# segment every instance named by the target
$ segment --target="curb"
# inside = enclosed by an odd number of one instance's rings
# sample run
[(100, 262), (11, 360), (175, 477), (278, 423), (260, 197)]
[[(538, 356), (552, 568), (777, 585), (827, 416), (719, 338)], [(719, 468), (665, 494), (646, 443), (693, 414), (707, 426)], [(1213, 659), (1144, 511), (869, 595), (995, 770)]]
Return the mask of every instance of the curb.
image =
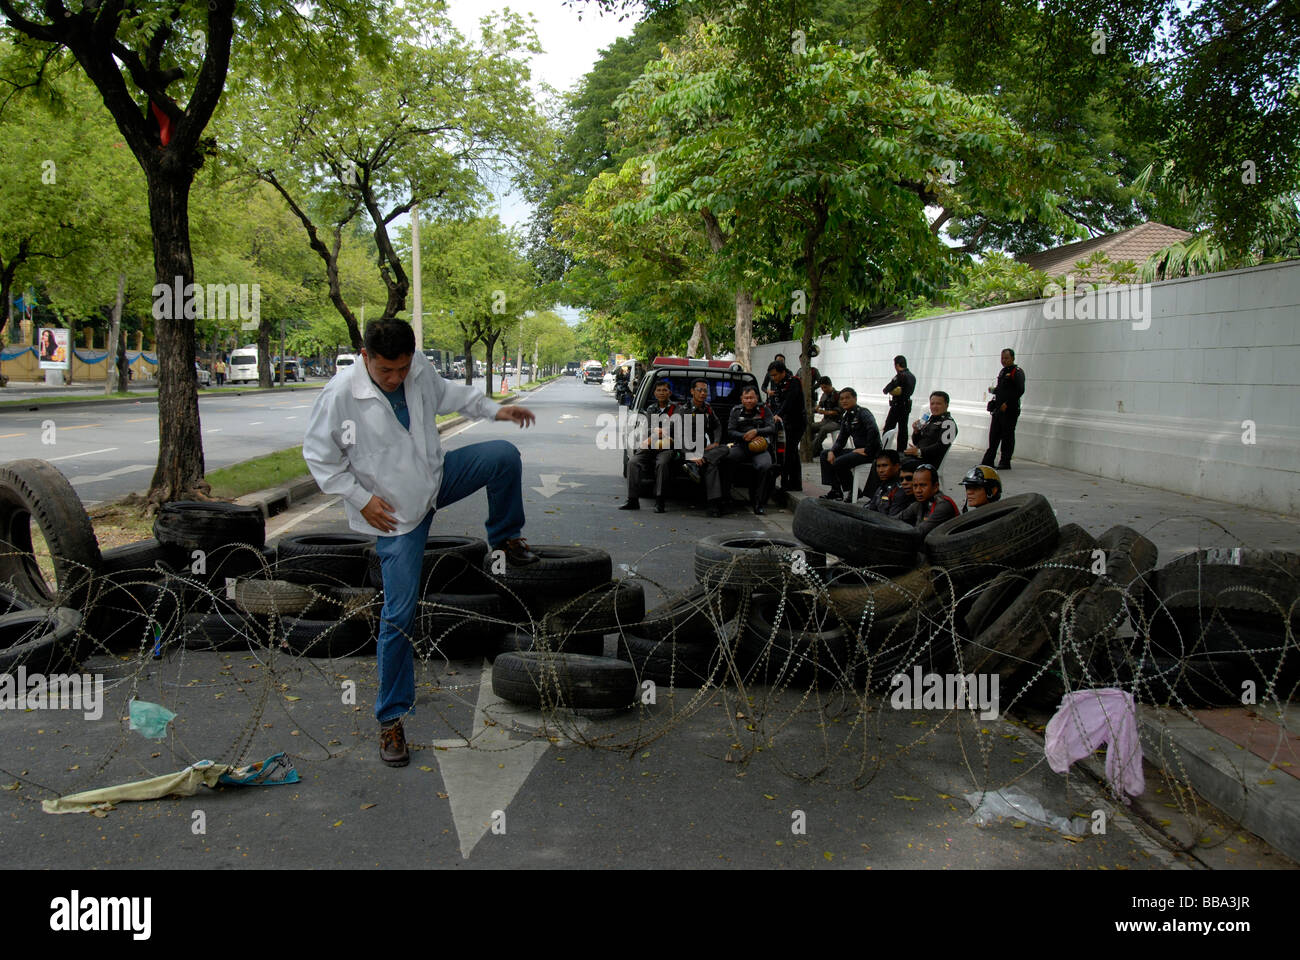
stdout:
[[(237, 498), (234, 502), (241, 505), (257, 506), (266, 520), (285, 512), (293, 505), (304, 501), (322, 493), (313, 477), (307, 474), (284, 485), (253, 492)], [(437, 428), (439, 434), (466, 422), (466, 418), (458, 415), (439, 424)], [(512, 402), (517, 398), (517, 394), (510, 394), (497, 403), (503, 404)]]
[[(46, 408), (56, 409), (95, 406), (134, 404), (157, 404), (158, 396), (135, 396), (65, 401), (54, 403), (45, 402), (35, 399), (29, 404), (19, 400), (4, 401), (1, 393), (0, 400), (9, 405), (0, 405), (0, 414), (7, 412), (29, 412)], [(257, 388), (241, 390), (223, 390), (215, 393), (205, 393), (200, 389), (199, 398), (237, 396), (252, 394), (290, 393), (323, 388), (328, 381), (324, 381), (318, 386), (300, 387), (290, 391), (285, 391), (280, 388)]]

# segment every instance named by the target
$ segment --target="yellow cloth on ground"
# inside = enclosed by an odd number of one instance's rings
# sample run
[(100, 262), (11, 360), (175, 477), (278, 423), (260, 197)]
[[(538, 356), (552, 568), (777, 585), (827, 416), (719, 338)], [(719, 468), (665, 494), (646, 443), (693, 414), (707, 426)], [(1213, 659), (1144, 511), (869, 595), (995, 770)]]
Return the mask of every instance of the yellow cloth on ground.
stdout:
[(201, 786), (215, 787), (220, 777), (232, 769), (230, 765), (203, 761), (178, 771), (149, 779), (82, 792), (42, 802), (43, 811), (54, 814), (81, 813), (107, 809), (112, 805), (123, 802), (157, 799), (169, 796), (193, 796)]

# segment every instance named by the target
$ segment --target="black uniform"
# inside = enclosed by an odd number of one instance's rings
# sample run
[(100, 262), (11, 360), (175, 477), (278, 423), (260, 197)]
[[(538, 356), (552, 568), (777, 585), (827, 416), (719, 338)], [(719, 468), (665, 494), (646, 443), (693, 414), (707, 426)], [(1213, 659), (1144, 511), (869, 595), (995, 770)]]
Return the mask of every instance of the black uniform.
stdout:
[(903, 489), (899, 480), (895, 479), (879, 485), (867, 504), (869, 509), (890, 516), (896, 516), (902, 513), (915, 499), (908, 496)]
[[(737, 404), (731, 411), (725, 439), (731, 444), (725, 458), (726, 463), (751, 462), (756, 474), (751, 494), (751, 504), (758, 506), (765, 505), (772, 483), (771, 475), (772, 460), (770, 449), (775, 440), (776, 428), (771, 411), (763, 404), (756, 405), (752, 414), (746, 412), (742, 404)], [(751, 429), (757, 430), (758, 435), (768, 440), (769, 450), (758, 453), (752, 453), (743, 437)]]
[(780, 417), (785, 429), (785, 445), (786, 455), (782, 465), (782, 489), (788, 491), (802, 491), (801, 459), (799, 452), (799, 444), (807, 425), (806, 407), (802, 384), (799, 378), (787, 372), (781, 383), (773, 385), (775, 392), (773, 414)]
[(818, 401), (816, 412), (824, 413), (825, 417), (822, 422), (815, 427), (814, 444), (814, 449), (819, 453), (826, 437), (838, 434), (840, 427), (840, 417), (842, 412), (839, 403), (839, 394), (833, 391), (829, 393), (823, 392)]
[[(656, 499), (663, 499), (671, 463), (676, 452), (671, 445), (665, 449), (639, 448), (630, 455), (627, 473), (629, 502), (638, 500), (642, 473), (653, 466), (655, 481), (653, 486)], [(647, 418), (651, 437), (656, 427), (662, 427), (671, 439), (672, 423), (670, 419), (676, 411), (676, 405), (670, 403), (661, 408), (656, 401), (643, 408), (642, 414)]]
[[(994, 458), (1001, 443), (1001, 458), (995, 469), (1006, 469), (1010, 464), (1015, 444), (1015, 429), (1021, 410), (1021, 399), (1025, 391), (1025, 376), (1022, 369), (1014, 365), (1000, 369), (995, 386), (993, 398), (989, 403), (992, 416), (989, 438), (989, 446), (982, 460), (984, 466), (994, 466)], [(1007, 409), (1002, 412), (1001, 407), (1005, 402)]]
[[(829, 486), (832, 492), (844, 493), (853, 491), (853, 469), (864, 463), (873, 464), (882, 447), (879, 429), (870, 411), (863, 407), (856, 405), (842, 413), (840, 432), (829, 453), (835, 453), (834, 464), (829, 463), (826, 450), (820, 455), (822, 483)], [(859, 448), (864, 449), (863, 455), (853, 452)]]
[(938, 467), (948, 451), (958, 432), (955, 420), (949, 412), (935, 416), (912, 432), (912, 443), (920, 450), (919, 457), (923, 462), (928, 462)]
[(682, 407), (681, 412), (682, 417), (683, 449), (688, 460), (694, 459), (698, 451), (716, 443), (720, 446), (703, 450), (702, 455), (704, 462), (701, 466), (701, 472), (708, 500), (719, 500), (722, 496), (721, 465), (729, 450), (723, 443), (721, 421), (708, 403), (696, 408), (693, 404)]
[[(912, 396), (916, 386), (915, 376), (906, 368), (894, 377), (885, 387), (882, 392), (889, 396), (889, 409), (882, 433), (886, 433), (892, 428), (897, 428), (895, 440), (897, 450), (902, 453), (906, 446), (908, 418), (912, 408)], [(900, 392), (896, 395), (892, 392), (896, 389)]]
[(914, 501), (898, 518), (916, 527), (924, 539), (930, 531), (942, 523), (959, 515), (956, 503), (944, 493), (938, 492), (929, 501)]

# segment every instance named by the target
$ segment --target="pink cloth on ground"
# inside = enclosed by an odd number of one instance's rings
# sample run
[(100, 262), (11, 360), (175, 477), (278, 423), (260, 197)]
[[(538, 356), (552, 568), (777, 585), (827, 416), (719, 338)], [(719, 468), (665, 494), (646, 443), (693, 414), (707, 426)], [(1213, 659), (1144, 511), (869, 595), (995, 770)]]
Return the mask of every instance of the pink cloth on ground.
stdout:
[(1103, 744), (1107, 746), (1105, 772), (1112, 789), (1128, 803), (1126, 795), (1139, 796), (1145, 788), (1142, 766), (1142, 751), (1138, 734), (1135, 703), (1130, 693), (1113, 688), (1073, 691), (1064, 697), (1060, 708), (1047, 725), (1045, 751), (1049, 765), (1056, 773), (1065, 773), (1072, 763), (1089, 755)]

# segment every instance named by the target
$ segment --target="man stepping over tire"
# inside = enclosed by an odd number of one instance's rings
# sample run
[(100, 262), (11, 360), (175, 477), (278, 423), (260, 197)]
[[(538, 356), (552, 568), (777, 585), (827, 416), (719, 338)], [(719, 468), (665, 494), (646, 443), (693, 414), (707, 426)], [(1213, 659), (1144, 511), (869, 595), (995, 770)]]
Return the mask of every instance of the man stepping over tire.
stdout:
[(909, 491), (904, 491), (901, 484), (901, 459), (896, 449), (887, 448), (882, 450), (875, 460), (875, 467), (879, 483), (868, 503), (868, 509), (889, 516), (898, 516), (915, 500)]
[(955, 501), (940, 491), (940, 479), (937, 466), (929, 463), (922, 463), (915, 468), (912, 486), (915, 501), (898, 518), (916, 527), (924, 540), (930, 531), (942, 523), (959, 515), (959, 511)]
[(966, 499), (961, 511), (964, 514), (971, 510), (1000, 500), (1002, 489), (1000, 478), (994, 467), (979, 465), (967, 472), (960, 482), (966, 492)]
[(673, 418), (677, 408), (671, 402), (671, 389), (668, 381), (660, 381), (653, 389), (654, 400), (641, 411), (647, 426), (647, 434), (629, 458), (627, 473), (628, 489), (627, 500), (619, 510), (640, 510), (639, 493), (643, 471), (654, 468), (655, 513), (665, 513), (665, 489), (674, 453)]
[(712, 517), (722, 516), (723, 500), (721, 465), (727, 454), (727, 449), (722, 443), (722, 430), (719, 418), (707, 402), (708, 392), (707, 381), (700, 379), (693, 382), (691, 388), (691, 402), (683, 411), (682, 429), (684, 449), (687, 441), (691, 441), (691, 449), (686, 450), (686, 462), (700, 470), (709, 505), (708, 514)]
[(340, 372), (326, 385), (312, 407), (302, 453), (322, 492), (344, 498), (350, 529), (375, 535), (385, 591), (378, 645), (379, 692), (374, 713), (381, 726), (381, 760), (390, 766), (405, 766), (409, 760), (402, 719), (414, 709), (415, 693), (411, 630), (416, 609), (424, 551), (434, 513), (486, 487), (488, 496), (487, 541), (514, 566), (537, 561), (521, 534), (525, 520), (521, 488), (522, 463), (516, 446), (499, 438), (443, 453), (435, 421), (439, 414), (459, 412), (466, 416), (515, 422), (522, 428), (534, 424), (535, 414), (520, 406), (499, 406), (478, 389), (444, 380), (416, 346), (411, 325), (398, 320), (368, 323), (360, 363)]
[(770, 448), (775, 438), (776, 426), (771, 412), (760, 403), (757, 389), (749, 385), (742, 390), (741, 403), (731, 410), (726, 436), (729, 443), (725, 463), (732, 465), (748, 461), (756, 472), (751, 491), (751, 505), (755, 515), (764, 515), (766, 503), (774, 481)]
[(822, 499), (843, 500), (845, 492), (853, 491), (853, 469), (862, 464), (872, 464), (882, 447), (879, 429), (870, 411), (857, 405), (857, 392), (849, 386), (840, 391), (841, 417), (841, 429), (831, 449), (821, 453), (821, 481), (831, 489)]
[(912, 442), (904, 453), (939, 467), (958, 433), (957, 425), (948, 410), (950, 400), (949, 394), (943, 391), (933, 391), (929, 399), (930, 410), (923, 418), (913, 422)]

